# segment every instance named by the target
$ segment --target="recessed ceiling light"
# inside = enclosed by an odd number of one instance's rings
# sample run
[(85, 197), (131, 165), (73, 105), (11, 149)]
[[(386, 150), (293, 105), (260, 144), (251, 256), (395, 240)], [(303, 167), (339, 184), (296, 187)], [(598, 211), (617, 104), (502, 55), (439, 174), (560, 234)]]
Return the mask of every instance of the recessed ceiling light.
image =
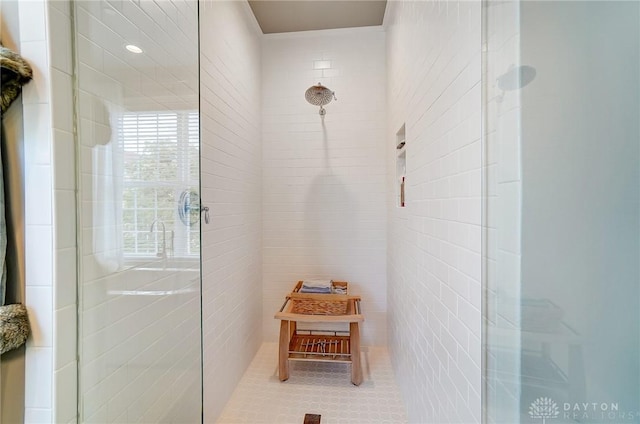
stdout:
[(125, 46), (125, 48), (129, 51), (133, 53), (139, 54), (143, 52), (143, 50), (139, 47), (135, 45), (130, 44)]

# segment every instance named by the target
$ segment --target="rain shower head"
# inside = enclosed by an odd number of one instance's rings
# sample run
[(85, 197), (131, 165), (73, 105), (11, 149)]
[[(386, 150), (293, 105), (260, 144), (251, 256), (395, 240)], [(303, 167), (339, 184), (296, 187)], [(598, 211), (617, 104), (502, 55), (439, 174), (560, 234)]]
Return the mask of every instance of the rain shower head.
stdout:
[(321, 107), (319, 112), (322, 117), (326, 112), (322, 106), (329, 104), (333, 99), (337, 100), (335, 93), (319, 83), (313, 86), (306, 90), (305, 94), (305, 98), (310, 104)]

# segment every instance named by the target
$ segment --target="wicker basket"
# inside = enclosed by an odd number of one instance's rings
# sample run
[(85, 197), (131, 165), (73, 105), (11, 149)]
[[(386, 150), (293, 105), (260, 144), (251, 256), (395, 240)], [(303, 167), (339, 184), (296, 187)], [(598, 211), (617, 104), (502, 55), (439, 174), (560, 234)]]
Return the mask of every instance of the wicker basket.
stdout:
[[(346, 315), (348, 312), (348, 298), (341, 300), (342, 294), (331, 294), (331, 299), (327, 299), (328, 295), (319, 295), (316, 300), (313, 295), (308, 295), (308, 298), (300, 299), (299, 298), (291, 299), (292, 303), (292, 307), (291, 312), (296, 314), (317, 315)], [(343, 282), (333, 281), (333, 287), (339, 287), (345, 289), (347, 295), (348, 287), (348, 282)], [(302, 285), (302, 281), (299, 281), (293, 291), (294, 293), (298, 293)]]

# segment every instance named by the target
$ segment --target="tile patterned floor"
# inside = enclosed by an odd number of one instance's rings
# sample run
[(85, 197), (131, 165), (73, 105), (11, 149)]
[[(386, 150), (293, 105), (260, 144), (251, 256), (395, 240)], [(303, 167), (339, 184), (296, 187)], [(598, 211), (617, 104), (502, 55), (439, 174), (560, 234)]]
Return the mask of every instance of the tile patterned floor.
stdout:
[(259, 350), (218, 420), (218, 424), (302, 424), (306, 413), (322, 415), (321, 424), (400, 424), (408, 422), (405, 408), (395, 381), (387, 350), (382, 347), (368, 348), (364, 346), (362, 354), (364, 381), (358, 388), (350, 383), (350, 364), (342, 364), (306, 362), (291, 362), (289, 381), (280, 382), (277, 373), (277, 363), (278, 347), (276, 343), (264, 343)]

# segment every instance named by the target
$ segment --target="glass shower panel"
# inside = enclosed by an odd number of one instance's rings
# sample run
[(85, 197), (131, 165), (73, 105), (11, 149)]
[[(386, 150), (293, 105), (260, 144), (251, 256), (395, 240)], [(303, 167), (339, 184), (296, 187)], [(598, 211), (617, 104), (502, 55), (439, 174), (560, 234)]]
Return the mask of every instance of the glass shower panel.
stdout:
[(483, 272), (485, 301), (483, 342), (485, 379), (484, 408), (485, 422), (519, 423), (520, 361), (521, 339), (519, 325), (520, 308), (521, 216), (520, 124), (521, 104), (520, 90), (510, 87), (519, 81), (520, 57), (519, 19), (521, 3), (517, 0), (498, 1), (491, 0), (484, 3), (483, 14), (483, 82), (485, 143), (484, 156), (484, 234)]
[(198, 6), (197, 0), (147, 1), (81, 1), (74, 1), (76, 88), (76, 123), (78, 128), (80, 213), (79, 218), (79, 423), (157, 423), (166, 422), (197, 423), (201, 421), (201, 343), (200, 272)]
[(485, 225), (484, 311), (485, 377), (484, 386), (485, 422), (512, 423), (640, 423), (640, 191), (640, 2), (556, 1), (540, 2), (487, 0), (484, 5)]

